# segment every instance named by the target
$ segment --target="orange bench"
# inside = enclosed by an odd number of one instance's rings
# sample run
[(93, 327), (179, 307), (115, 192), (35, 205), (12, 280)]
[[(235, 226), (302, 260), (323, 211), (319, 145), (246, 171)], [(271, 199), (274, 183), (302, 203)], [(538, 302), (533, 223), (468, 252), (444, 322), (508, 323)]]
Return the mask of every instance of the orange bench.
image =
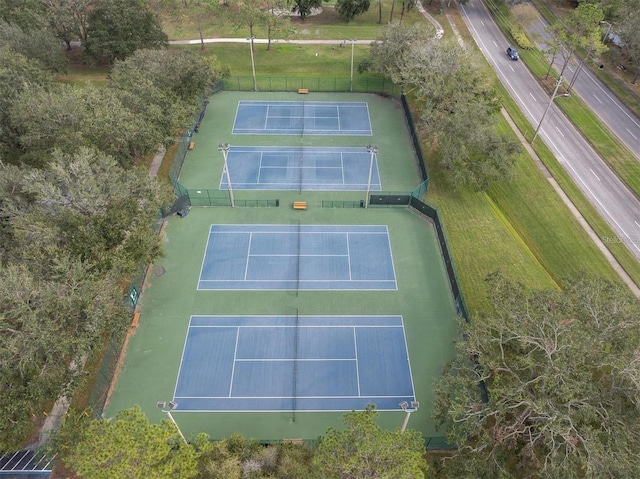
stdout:
[(194, 149), (195, 145), (195, 141), (194, 143), (193, 141), (189, 143), (189, 145), (188, 149), (190, 150)]
[(293, 209), (300, 210), (306, 210), (307, 208), (307, 202), (303, 201), (295, 201), (293, 204)]
[(141, 313), (136, 311), (133, 316), (132, 322), (131, 323), (131, 327), (136, 328), (137, 328), (139, 323), (140, 314)]
[(301, 94), (307, 94), (309, 93), (309, 89), (305, 88), (300, 88), (299, 90), (298, 88), (298, 93)]

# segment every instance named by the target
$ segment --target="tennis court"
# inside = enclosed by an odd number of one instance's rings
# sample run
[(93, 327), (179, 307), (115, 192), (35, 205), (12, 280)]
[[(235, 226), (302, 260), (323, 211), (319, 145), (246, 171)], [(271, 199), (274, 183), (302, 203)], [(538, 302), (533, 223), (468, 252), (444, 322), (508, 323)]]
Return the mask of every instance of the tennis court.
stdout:
[(397, 290), (388, 232), (386, 225), (360, 226), (302, 225), (211, 225), (198, 284), (198, 290)]
[(401, 401), (415, 401), (402, 318), (397, 316), (195, 316), (191, 318), (174, 396), (178, 411), (342, 411), (363, 409), (370, 403), (376, 403), (379, 410), (396, 410)]
[(285, 135), (349, 135), (368, 136), (372, 135), (368, 106), (365, 102), (291, 101), (239, 101), (232, 133), (256, 135), (268, 134)]
[[(374, 404), (381, 412), (376, 422), (385, 429), (399, 428), (408, 415), (401, 405), (419, 403), (407, 426), (430, 438), (442, 436), (433, 419), (434, 382), (454, 353), (453, 341), (456, 337), (456, 310), (434, 224), (408, 207), (361, 206), (371, 164), (371, 190), (381, 195), (412, 191), (421, 181), (400, 101), (371, 94), (312, 93), (303, 97), (296, 93), (222, 92), (212, 95), (198, 132), (193, 134), (179, 178), (193, 205), (187, 217), (170, 217), (161, 232), (163, 255), (153, 264), (138, 303), (139, 320), (129, 341), (103, 416), (109, 417), (138, 403), (153, 423), (168, 417), (157, 406), (158, 401), (175, 401), (173, 417), (187, 439), (202, 431), (219, 440), (235, 433), (263, 441), (290, 439), (314, 440), (330, 427), (342, 429), (342, 413)], [(227, 160), (237, 206), (198, 207), (200, 198), (230, 197), (225, 180), (220, 177)], [(302, 118), (321, 117), (319, 109), (312, 114), (313, 103), (334, 108), (322, 134), (316, 134)], [(276, 122), (288, 115), (297, 126), (298, 137)], [(372, 158), (365, 145), (374, 143), (380, 152)], [(217, 146), (221, 143), (230, 145), (226, 159)], [(308, 207), (302, 211), (291, 206), (300, 200)], [(373, 137), (358, 136), (358, 131), (373, 132)], [(276, 115), (272, 105), (288, 108)], [(259, 112), (258, 126), (250, 124)], [(352, 116), (361, 120), (347, 126)], [(241, 122), (247, 131), (237, 134)]]
[[(232, 188), (246, 190), (289, 190), (362, 191), (367, 190), (378, 191), (382, 189), (376, 154), (370, 154), (365, 147), (261, 147), (233, 146), (229, 149), (227, 161)], [(228, 180), (223, 170), (219, 187), (222, 190), (228, 188)]]

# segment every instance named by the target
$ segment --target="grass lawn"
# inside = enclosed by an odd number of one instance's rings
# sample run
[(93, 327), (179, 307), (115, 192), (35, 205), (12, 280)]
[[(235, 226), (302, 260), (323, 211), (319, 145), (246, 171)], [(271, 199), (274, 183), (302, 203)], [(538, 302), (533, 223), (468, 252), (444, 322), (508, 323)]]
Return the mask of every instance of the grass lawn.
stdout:
[[(512, 181), (494, 183), (485, 194), (466, 191), (451, 192), (446, 186), (446, 180), (434, 164), (429, 167), (432, 173), (427, 200), (441, 209), (463, 290), (470, 312), (488, 309), (484, 280), (489, 273), (499, 269), (505, 276), (534, 288), (560, 287), (565, 277), (586, 274), (602, 276), (614, 281), (618, 280), (617, 275), (566, 207), (539, 169), (523, 151), (518, 157)], [(504, 120), (502, 128), (510, 128)]]
[[(260, 77), (273, 76), (279, 77), (286, 76), (294, 77), (307, 76), (342, 77), (350, 78), (351, 46), (343, 48), (337, 45), (313, 45), (273, 44), (268, 51), (265, 44), (254, 44), (254, 56), (256, 75)], [(249, 44), (207, 44), (203, 56), (215, 55), (223, 66), (228, 67), (232, 76), (241, 75), (252, 76)], [(357, 72), (357, 65), (369, 55), (369, 46), (363, 45), (354, 45), (354, 77), (373, 77), (372, 73), (363, 75)], [(189, 48), (199, 52), (199, 46), (178, 47)]]
[(78, 62), (67, 64), (67, 70), (66, 74), (60, 74), (56, 75), (56, 79), (62, 83), (75, 84), (83, 84), (90, 83), (96, 85), (107, 84), (107, 76), (111, 67), (86, 65)]
[[(291, 17), (291, 25), (288, 31), (281, 31), (275, 34), (274, 38), (319, 39), (376, 39), (381, 27), (389, 21), (391, 14), (391, 0), (382, 0), (382, 24), (378, 24), (379, 13), (377, 3), (372, 2), (369, 11), (358, 16), (348, 23), (343, 20), (335, 10), (334, 5), (330, 3), (324, 3), (320, 14), (306, 17), (305, 21), (297, 17)], [(202, 31), (204, 38), (234, 37), (249, 37), (249, 28), (244, 25), (234, 25), (230, 19), (233, 11), (231, 6), (221, 7), (204, 16), (202, 23)], [(199, 39), (200, 35), (192, 8), (188, 7), (171, 15), (163, 14), (163, 28), (171, 40)], [(423, 21), (423, 16), (414, 8), (404, 14), (402, 19), (403, 23), (411, 23)], [(257, 24), (254, 28), (254, 37), (259, 38), (267, 38), (267, 30)], [(393, 15), (393, 20), (400, 20), (401, 12), (401, 2), (396, 2)]]

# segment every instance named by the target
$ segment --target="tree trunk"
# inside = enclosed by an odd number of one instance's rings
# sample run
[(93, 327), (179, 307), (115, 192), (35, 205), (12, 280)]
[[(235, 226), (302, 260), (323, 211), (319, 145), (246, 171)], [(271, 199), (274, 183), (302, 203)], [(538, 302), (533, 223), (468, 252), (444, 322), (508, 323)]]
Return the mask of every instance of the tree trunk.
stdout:
[(268, 22), (267, 31), (268, 41), (266, 50), (269, 51), (270, 49), (271, 37), (272, 29), (272, 25), (269, 23)]
[(545, 79), (545, 80), (548, 79), (552, 66), (555, 60), (556, 55), (554, 53), (551, 60), (550, 59), (549, 67), (546, 74)]
[(381, 24), (382, 20), (382, 9), (381, 0), (378, 0), (378, 4), (379, 14), (378, 24)]
[(395, 0), (392, 0), (392, 3), (390, 13), (389, 23), (391, 23), (393, 19), (394, 8), (395, 4)]
[(204, 41), (202, 29), (201, 19), (201, 15), (199, 13), (197, 16), (197, 21), (198, 29), (200, 37), (201, 43), (201, 51), (204, 51), (205, 47), (204, 45)]

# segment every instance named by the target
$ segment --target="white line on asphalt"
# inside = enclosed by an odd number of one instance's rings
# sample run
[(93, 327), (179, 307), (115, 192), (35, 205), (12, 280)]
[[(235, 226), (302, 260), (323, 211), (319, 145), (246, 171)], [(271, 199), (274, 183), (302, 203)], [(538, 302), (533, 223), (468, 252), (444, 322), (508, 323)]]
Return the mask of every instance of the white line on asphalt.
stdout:
[(603, 104), (603, 102), (597, 97), (599, 96), (593, 95), (596, 100), (601, 104)]
[(631, 132), (628, 128), (625, 128), (631, 135), (632, 136), (637, 140), (639, 138)]
[(559, 134), (563, 137), (565, 136), (558, 126), (555, 127)]
[(530, 91), (529, 94), (531, 96), (534, 101), (536, 101), (535, 97), (534, 96)]
[(597, 181), (601, 181), (600, 179), (592, 169), (590, 167), (590, 170), (592, 173), (596, 178), (597, 179), (599, 180)]
[[(582, 183), (584, 187), (592, 198), (597, 202), (600, 207), (619, 229), (627, 239), (631, 239), (624, 229), (616, 220), (611, 214), (605, 206), (595, 194), (587, 184), (581, 176), (575, 169), (572, 164), (565, 159), (565, 162), (569, 168), (573, 171), (574, 177), (578, 179)], [(546, 137), (550, 145), (552, 145), (555, 151), (557, 156), (562, 156), (559, 149), (553, 140), (543, 131), (542, 132)], [(639, 245), (634, 242), (629, 243), (637, 250), (640, 251)]]

